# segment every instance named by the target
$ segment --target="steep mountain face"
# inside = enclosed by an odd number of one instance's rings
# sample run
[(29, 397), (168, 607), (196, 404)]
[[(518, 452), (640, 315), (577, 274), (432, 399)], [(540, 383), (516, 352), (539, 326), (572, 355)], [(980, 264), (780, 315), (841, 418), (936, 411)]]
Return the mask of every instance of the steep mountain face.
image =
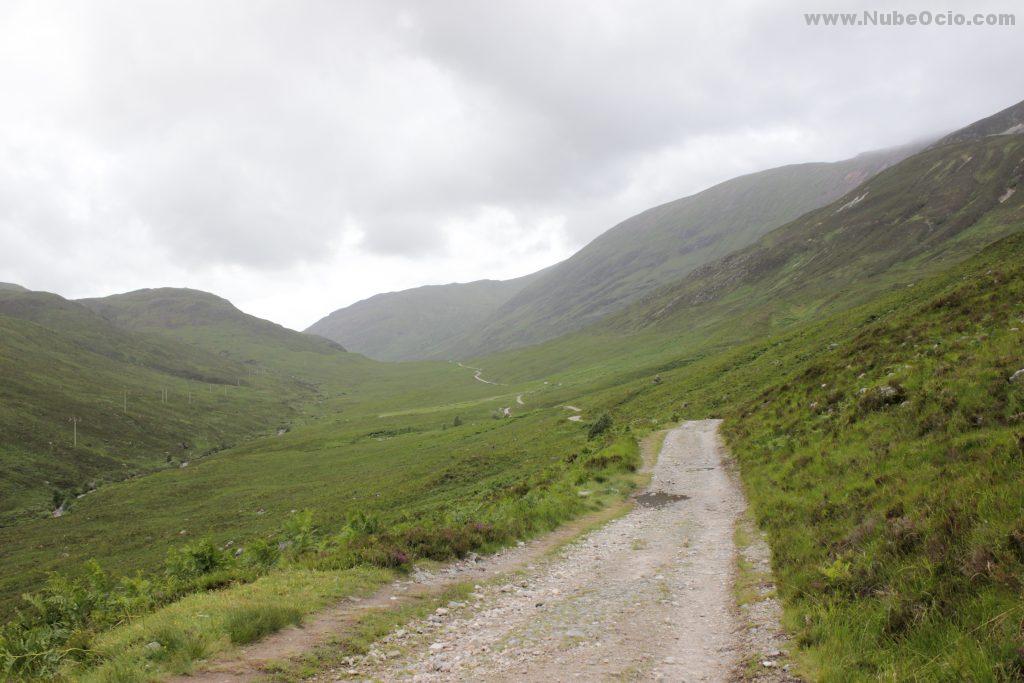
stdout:
[(465, 352), (478, 353), (540, 342), (592, 323), (663, 285), (680, 278), (697, 267), (753, 242), (760, 236), (810, 210), (830, 202), (916, 150), (915, 146), (864, 154), (838, 163), (814, 163), (780, 167), (730, 180), (695, 195), (658, 206), (633, 217), (606, 232), (569, 259), (548, 270), (496, 312), (479, 333), (461, 347)]
[(507, 282), (486, 282), (417, 289), (374, 297), (332, 314), (308, 329), (373, 357), (385, 360), (464, 357), (537, 343), (583, 327), (692, 271), (696, 267), (751, 243), (763, 234), (815, 208), (831, 202), (919, 148), (915, 145), (860, 155), (841, 162), (791, 165), (739, 177), (697, 194), (650, 209), (615, 226), (567, 260), (525, 278)]
[(396, 292), (379, 294), (332, 313), (305, 331), (339, 342), (346, 348), (379, 360), (392, 361), (449, 357), (459, 342), (474, 331), (503, 304), (532, 282), (539, 274), (506, 281), (485, 280), (474, 282), (427, 286)]

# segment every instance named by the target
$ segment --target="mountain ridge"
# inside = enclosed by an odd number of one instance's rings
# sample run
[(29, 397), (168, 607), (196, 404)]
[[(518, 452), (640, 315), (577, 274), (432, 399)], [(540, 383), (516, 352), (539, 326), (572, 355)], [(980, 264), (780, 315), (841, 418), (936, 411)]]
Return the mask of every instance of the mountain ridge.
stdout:
[[(540, 273), (505, 281), (485, 279), (466, 283), (427, 285), (411, 289), (377, 294), (331, 313), (307, 328), (305, 332), (332, 339), (378, 360), (410, 360), (420, 358), (447, 358), (452, 344), (483, 322), (491, 312), (518, 292)], [(411, 342), (405, 339), (409, 326), (418, 323), (423, 331)]]
[(995, 135), (1012, 134), (1024, 134), (1024, 101), (1021, 101), (945, 136), (933, 144), (934, 147)]
[(186, 288), (163, 287), (142, 289), (104, 297), (80, 299), (76, 302), (126, 329), (144, 330), (182, 336), (197, 328), (213, 328), (225, 326), (235, 326), (253, 334), (264, 335), (286, 345), (293, 350), (322, 352), (345, 351), (344, 347), (334, 341), (315, 335), (309, 335), (289, 329), (279, 324), (243, 312), (226, 299), (208, 292)]
[[(843, 161), (794, 164), (739, 176), (694, 194), (652, 207), (615, 225), (566, 260), (513, 282), (503, 293), (509, 295), (467, 305), (468, 313), (454, 326), (442, 319), (393, 321), (396, 310), (416, 308), (412, 302), (422, 295), (422, 287), (372, 298), (334, 312), (306, 330), (326, 335), (353, 350), (381, 360), (464, 357), (537, 343), (583, 327), (682, 276), (703, 263), (749, 243), (762, 234), (836, 198), (920, 148), (924, 142), (861, 154)], [(446, 285), (434, 292), (449, 297), (447, 302), (435, 302), (430, 312), (471, 296), (478, 283)], [(402, 306), (381, 307), (383, 303), (403, 302)]]

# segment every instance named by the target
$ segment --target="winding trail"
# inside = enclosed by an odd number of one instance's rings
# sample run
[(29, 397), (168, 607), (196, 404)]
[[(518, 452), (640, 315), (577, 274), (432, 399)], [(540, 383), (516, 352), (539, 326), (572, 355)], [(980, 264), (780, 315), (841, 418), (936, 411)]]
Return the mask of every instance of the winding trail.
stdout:
[(511, 583), (476, 588), (474, 604), (441, 610), (442, 616), (412, 625), (382, 647), (398, 649), (389, 657), (376, 652), (354, 665), (347, 675), (378, 680), (447, 681), (496, 681), (629, 680), (716, 681), (732, 679), (746, 651), (743, 624), (732, 593), (737, 550), (732, 535), (746, 504), (735, 477), (723, 467), (725, 450), (718, 435), (718, 420), (688, 422), (668, 433), (649, 487), (631, 512), (571, 544), (541, 566), (528, 567), (525, 576)]
[(474, 368), (470, 366), (465, 365), (459, 361), (457, 365), (462, 368), (469, 369), (474, 371), (474, 379), (483, 383), (497, 386), (500, 384), (495, 382), (483, 379), (481, 375), (482, 375), (483, 370), (478, 368)]

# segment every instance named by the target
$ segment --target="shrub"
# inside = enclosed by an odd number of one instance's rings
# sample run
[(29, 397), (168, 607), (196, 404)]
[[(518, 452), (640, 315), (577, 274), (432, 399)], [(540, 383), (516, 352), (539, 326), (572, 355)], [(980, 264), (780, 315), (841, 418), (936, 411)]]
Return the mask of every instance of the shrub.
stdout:
[(317, 532), (313, 522), (313, 514), (311, 510), (303, 510), (292, 515), (286, 520), (283, 531), (284, 540), (293, 555), (301, 554), (310, 550), (315, 546)]
[(243, 555), (244, 560), (248, 565), (266, 569), (276, 565), (280, 558), (280, 553), (276, 544), (262, 538), (254, 541), (247, 547)]
[(229, 559), (226, 553), (218, 548), (208, 538), (177, 549), (173, 549), (169, 552), (165, 565), (165, 570), (168, 576), (183, 582), (187, 582), (205, 574), (224, 567), (228, 565)]
[(592, 439), (604, 433), (610, 429), (612, 425), (612, 418), (607, 412), (603, 412), (591, 426), (588, 432), (588, 438)]

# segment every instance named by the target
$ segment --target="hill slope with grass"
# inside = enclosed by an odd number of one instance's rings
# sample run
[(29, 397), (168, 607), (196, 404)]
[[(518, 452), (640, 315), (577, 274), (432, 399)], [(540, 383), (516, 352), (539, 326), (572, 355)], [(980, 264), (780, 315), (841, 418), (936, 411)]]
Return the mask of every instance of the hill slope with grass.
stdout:
[(477, 283), (418, 289), (378, 296), (335, 312), (307, 330), (347, 344), (351, 348), (381, 359), (458, 358), (537, 343), (584, 327), (706, 263), (754, 241), (764, 233), (837, 198), (914, 151), (920, 146), (909, 146), (864, 154), (842, 162), (797, 164), (734, 178), (694, 195), (653, 208), (616, 225), (567, 260), (532, 275), (512, 281)]
[(744, 306), (767, 304), (784, 316), (795, 303), (819, 309), (839, 300), (870, 295), (875, 287), (897, 283), (966, 257), (1018, 228), (1024, 217), (1023, 198), (1007, 192), (1024, 181), (1024, 135), (1005, 135), (943, 146), (917, 155), (888, 170), (831, 205), (812, 212), (771, 233), (754, 244), (698, 269), (689, 277), (652, 298), (627, 318), (645, 325), (691, 320), (695, 309), (705, 306), (719, 307), (742, 302)]
[(577, 382), (578, 404), (589, 413), (608, 411), (615, 423), (642, 423), (720, 417), (758, 523), (768, 532), (787, 627), (795, 636), (801, 670), (808, 680), (1018, 680), (1023, 672), (1020, 587), (1024, 582), (1024, 397), (1024, 267), (1024, 233), (1017, 232), (948, 271), (879, 296), (865, 304), (777, 330), (774, 334), (716, 352), (686, 354), (676, 367), (658, 366), (658, 382), (652, 382), (652, 371), (608, 385), (593, 372), (589, 384), (572, 372), (558, 377)]
[(1024, 582), (1024, 432), (1024, 336), (1024, 240), (1019, 235), (997, 245), (949, 276), (923, 285), (925, 292), (897, 297), (843, 320), (841, 325), (788, 352), (803, 355), (799, 372), (777, 380), (727, 413), (727, 434), (741, 465), (760, 523), (768, 530), (788, 616), (813, 671), (826, 680), (1018, 680), (1024, 673), (1021, 586)]
[(697, 194), (647, 210), (604, 233), (571, 258), (546, 271), (498, 310), (479, 332), (461, 346), (465, 352), (480, 353), (537, 343), (589, 325), (664, 285), (679, 279), (698, 267), (754, 242), (763, 234), (841, 196), (916, 150), (916, 145), (860, 155), (842, 162), (802, 164), (777, 168), (732, 179)]
[(507, 281), (485, 280), (474, 282), (427, 286), (396, 292), (379, 294), (332, 313), (308, 328), (306, 332), (337, 341), (353, 351), (380, 360), (392, 361), (430, 358), (447, 359), (461, 340), (474, 331), (498, 308), (540, 275), (538, 274)]
[(142, 289), (101, 298), (83, 299), (76, 302), (124, 328), (162, 334), (193, 342), (202, 338), (201, 332), (207, 332), (220, 343), (219, 352), (229, 354), (239, 350), (232, 347), (232, 334), (241, 339), (261, 339), (268, 346), (281, 347), (290, 351), (330, 354), (346, 350), (337, 343), (314, 335), (305, 335), (277, 324), (242, 312), (227, 300), (210, 293), (196, 290), (176, 288)]
[(664, 287), (585, 330), (539, 345), (527, 353), (507, 352), (474, 360), (474, 365), (488, 368), (488, 376), (502, 382), (529, 380), (572, 368), (581, 373), (585, 367), (672, 366), (690, 354), (705, 354), (849, 307), (952, 266), (999, 239), (1020, 230), (1024, 222), (1024, 196), (1013, 191), (1024, 177), (1024, 135), (1001, 135), (932, 148), (900, 162), (828, 206), (812, 211), (769, 233), (751, 245), (698, 268), (674, 284)]
[(283, 375), (261, 376), (258, 388), (247, 364), (168, 338), (122, 328), (83, 306), (50, 293), (8, 290), (0, 291), (0, 365), (4, 379), (0, 389), (0, 523), (8, 523), (20, 515), (48, 510), (96, 487), (196, 458), (257, 434), (272, 432), (296, 417), (299, 405), (317, 398), (311, 387)]

